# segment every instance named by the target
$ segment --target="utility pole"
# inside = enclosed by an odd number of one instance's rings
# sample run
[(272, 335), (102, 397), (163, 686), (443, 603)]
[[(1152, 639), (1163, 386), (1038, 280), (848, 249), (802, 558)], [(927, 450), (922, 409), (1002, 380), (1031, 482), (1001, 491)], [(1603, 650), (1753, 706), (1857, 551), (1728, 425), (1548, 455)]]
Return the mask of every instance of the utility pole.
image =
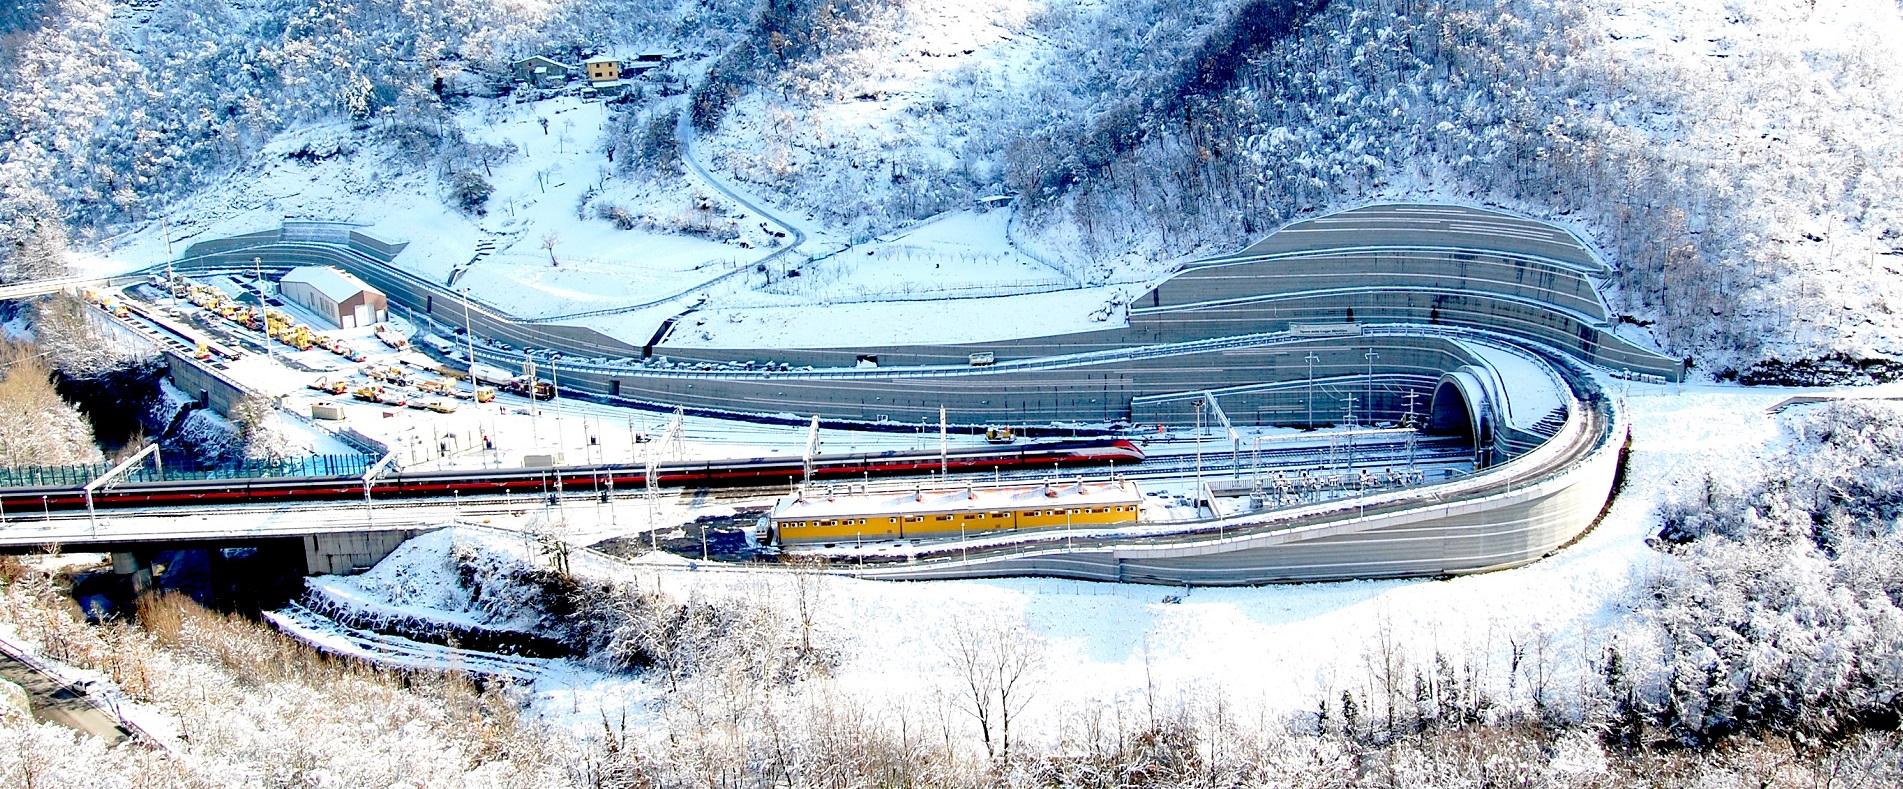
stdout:
[(1368, 362), (1367, 389), (1367, 395), (1364, 401), (1364, 409), (1373, 424), (1373, 372), (1374, 363), (1379, 357), (1378, 352), (1370, 348), (1364, 355)]
[(268, 359), (274, 360), (274, 354), (271, 348), (268, 327), (267, 309), (265, 304), (263, 282), (261, 267), (261, 257), (254, 256), (254, 286), (257, 291), (258, 299), (258, 307), (259, 331), (262, 338), (262, 345)]
[(477, 361), (473, 343), (473, 331), (471, 327), (469, 293), (468, 287), (464, 286), (461, 290), (466, 346), (468, 357), (471, 391), (471, 407), (479, 405), (477, 398), (478, 388), (478, 382), (475, 368)]
[(1354, 457), (1353, 432), (1357, 426), (1354, 410), (1354, 397), (1350, 395), (1342, 399), (1345, 405), (1344, 418), (1344, 429), (1347, 471), (1352, 476), (1354, 472)]
[(165, 216), (160, 215), (161, 233), (164, 238), (166, 247), (166, 288), (169, 295), (171, 307), (176, 310), (178, 306), (178, 301), (174, 270), (173, 251), (169, 236), (169, 231)]
[(1197, 508), (1200, 515), (1200, 499), (1203, 483), (1202, 454), (1203, 426), (1202, 416), (1207, 402), (1200, 398), (1192, 402), (1195, 419), (1195, 488), (1192, 495), (1193, 503)]
[(948, 433), (946, 408), (942, 405), (939, 410), (940, 422), (940, 457), (941, 463), (940, 476), (942, 480), (948, 474)]
[[(548, 363), (548, 369), (551, 375), (551, 410), (555, 423), (557, 441), (556, 446), (558, 452), (563, 452), (565, 448), (565, 442), (562, 418), (559, 407), (559, 377), (557, 365), (552, 355)], [(533, 380), (529, 381), (531, 401), (535, 399), (535, 384)]]
[(1404, 420), (1404, 425), (1409, 431), (1406, 436), (1407, 444), (1407, 465), (1410, 482), (1415, 470), (1415, 454), (1419, 430), (1416, 424), (1416, 417), (1414, 409), (1415, 402), (1418, 398), (1418, 393), (1410, 387), (1405, 396), (1407, 410)]
[(1308, 415), (1306, 429), (1313, 430), (1315, 426), (1314, 409), (1314, 369), (1320, 358), (1317, 354), (1311, 351), (1305, 357), (1308, 369), (1307, 404)]

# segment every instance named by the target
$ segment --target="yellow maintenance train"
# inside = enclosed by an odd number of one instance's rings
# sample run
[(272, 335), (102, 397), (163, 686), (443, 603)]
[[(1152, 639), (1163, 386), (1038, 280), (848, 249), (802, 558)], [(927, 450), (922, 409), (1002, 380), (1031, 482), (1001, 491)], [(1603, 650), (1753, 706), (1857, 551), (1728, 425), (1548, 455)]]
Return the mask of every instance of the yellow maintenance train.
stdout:
[(779, 500), (768, 516), (771, 540), (782, 545), (965, 536), (998, 532), (1062, 528), (1096, 528), (1138, 521), (1143, 494), (1133, 481), (1072, 481), (1037, 484), (991, 485), (939, 489), (835, 490), (796, 492)]

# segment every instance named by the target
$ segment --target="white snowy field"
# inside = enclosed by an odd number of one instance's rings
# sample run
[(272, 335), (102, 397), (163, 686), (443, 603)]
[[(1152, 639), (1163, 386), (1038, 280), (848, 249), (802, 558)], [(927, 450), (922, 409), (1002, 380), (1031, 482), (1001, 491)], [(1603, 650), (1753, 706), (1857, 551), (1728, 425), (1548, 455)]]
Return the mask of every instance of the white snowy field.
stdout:
[[(1656, 529), (1655, 508), (1665, 493), (1710, 469), (1735, 468), (1785, 440), (1766, 408), (1795, 393), (1818, 394), (1819, 390), (1631, 386), (1626, 396), (1635, 440), (1627, 486), (1602, 524), (1556, 556), (1523, 568), (1447, 580), (1372, 581), (1224, 589), (1192, 589), (1035, 579), (896, 583), (826, 576), (817, 595), (821, 633), (841, 650), (841, 663), (828, 682), (877, 711), (893, 712), (951, 691), (941, 650), (943, 634), (959, 622), (997, 620), (1041, 641), (1046, 655), (1026, 730), (1048, 739), (1057, 714), (1095, 704), (1137, 708), (1154, 688), (1165, 702), (1213, 693), (1268, 713), (1299, 713), (1344, 690), (1366, 691), (1373, 654), (1385, 642), (1416, 666), (1442, 653), (1457, 665), (1479, 666), (1494, 689), (1511, 688), (1507, 666), (1513, 646), (1541, 651), (1554, 688), (1564, 689), (1608, 642), (1625, 634), (1622, 611), (1636, 580), (1665, 569), (1665, 559), (1644, 544)], [(767, 596), (786, 606), (793, 582), (787, 573), (712, 566), (652, 554), (632, 563), (590, 556), (577, 571), (621, 576), (687, 598), (711, 595)], [(564, 672), (535, 689), (539, 713), (583, 728), (604, 710), (641, 709), (652, 694), (639, 677), (601, 679), (597, 685)], [(641, 529), (587, 521), (584, 508), (570, 507), (571, 539), (580, 545)], [(726, 506), (674, 499), (662, 520), (731, 512)], [(1846, 392), (1850, 396), (1903, 395), (1903, 385)]]
[[(984, 342), (1070, 333), (1119, 326), (1122, 322), (1121, 305), (1128, 301), (1119, 287), (1099, 287), (990, 298), (972, 298), (929, 301), (889, 301), (707, 310), (678, 325), (669, 336), (667, 346), (691, 348), (824, 348)], [(1115, 314), (1115, 320), (1094, 320), (1093, 315)]]
[[(400, 158), (386, 143), (370, 142), (343, 122), (301, 127), (278, 136), (247, 168), (180, 204), (167, 225), (154, 223), (74, 258), (76, 268), (96, 274), (117, 273), (156, 264), (199, 241), (276, 227), (284, 219), (353, 222), (377, 237), (409, 243), (394, 263), (429, 280), (467, 289), (472, 298), (518, 316), (542, 318), (629, 307), (695, 290), (766, 256), (789, 240), (773, 237), (768, 220), (721, 196), (718, 185), (763, 202), (741, 183), (706, 184), (695, 176), (669, 190), (642, 189), (616, 177), (603, 154), (604, 135), (614, 133), (608, 105), (565, 96), (532, 102), (481, 100), (453, 117), (472, 144), (490, 153), (463, 164), (495, 188), (483, 216), (451, 209), (444, 185)], [(683, 347), (813, 347), (992, 340), (1089, 330), (1115, 324), (1134, 285), (1077, 289), (1067, 276), (1019, 250), (1008, 237), (1012, 208), (954, 210), (860, 245), (843, 244), (837, 233), (785, 211), (776, 218), (810, 229), (808, 246), (797, 254), (705, 289), (705, 307), (669, 341)], [(686, 305), (672, 302), (624, 313), (564, 320), (639, 344)], [(620, 206), (669, 226), (719, 226), (732, 242), (648, 229), (623, 230), (593, 214), (595, 204)]]
[[(622, 230), (586, 209), (589, 200), (610, 184), (613, 164), (604, 155), (603, 136), (612, 132), (607, 104), (559, 96), (537, 102), (479, 99), (453, 117), (477, 153), (457, 166), (480, 175), (494, 190), (480, 216), (459, 211), (436, 174), (405, 159), (394, 147), (341, 122), (308, 125), (282, 133), (242, 169), (174, 207), (165, 226), (153, 222), (75, 258), (76, 266), (87, 272), (112, 273), (157, 264), (195, 242), (276, 227), (284, 219), (350, 222), (383, 239), (410, 243), (396, 264), (432, 281), (445, 282), (455, 268), (469, 268), (456, 284), (469, 287), (472, 297), (518, 315), (537, 317), (624, 306), (674, 294), (764, 254), (769, 238), (757, 218), (710, 195), (665, 195), (635, 209), (706, 214), (732, 224), (737, 244), (642, 229)], [(492, 251), (470, 267), (480, 241), (493, 245)]]
[[(461, 400), (452, 414), (374, 404), (300, 389), (287, 392), (286, 407), (307, 413), (311, 403), (322, 401), (341, 405), (347, 418), (334, 426), (353, 428), (392, 447), (404, 469), (515, 468), (526, 454), (560, 453), (565, 464), (644, 464), (651, 454), (661, 460), (706, 460), (766, 457), (798, 457), (804, 447), (806, 431), (798, 426), (761, 424), (696, 417), (684, 417), (679, 446), (662, 441), (670, 415), (572, 400), (534, 404), (523, 398), (501, 394), (494, 403), (480, 405)], [(823, 429), (819, 450), (828, 455), (939, 447), (935, 426), (930, 431), (881, 432)], [(981, 436), (957, 435), (947, 438), (951, 447), (979, 446), (985, 442)]]

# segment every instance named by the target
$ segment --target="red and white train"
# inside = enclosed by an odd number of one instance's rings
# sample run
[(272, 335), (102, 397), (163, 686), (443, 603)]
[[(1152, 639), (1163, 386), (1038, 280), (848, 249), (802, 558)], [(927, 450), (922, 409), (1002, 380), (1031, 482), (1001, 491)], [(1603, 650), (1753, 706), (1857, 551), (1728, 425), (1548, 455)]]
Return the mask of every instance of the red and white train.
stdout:
[[(369, 483), (371, 497), (420, 497), (514, 493), (544, 493), (641, 488), (647, 485), (644, 466), (596, 465), (542, 469), (394, 472)], [(367, 485), (357, 476), (222, 479), (127, 483), (94, 493), (95, 508), (187, 506), (265, 502), (363, 499)], [(956, 472), (1052, 468), (1058, 466), (1133, 465), (1145, 459), (1142, 450), (1130, 440), (1107, 438), (1036, 443), (1008, 448), (985, 447), (951, 450), (942, 459), (947, 470)], [(657, 469), (657, 483), (669, 487), (732, 487), (786, 484), (801, 479), (805, 468), (800, 458), (766, 458), (662, 463)], [(843, 479), (936, 473), (941, 465), (939, 452), (907, 451), (822, 456), (814, 460), (814, 479)], [(84, 491), (75, 487), (0, 488), (0, 501), (9, 513), (85, 508)]]

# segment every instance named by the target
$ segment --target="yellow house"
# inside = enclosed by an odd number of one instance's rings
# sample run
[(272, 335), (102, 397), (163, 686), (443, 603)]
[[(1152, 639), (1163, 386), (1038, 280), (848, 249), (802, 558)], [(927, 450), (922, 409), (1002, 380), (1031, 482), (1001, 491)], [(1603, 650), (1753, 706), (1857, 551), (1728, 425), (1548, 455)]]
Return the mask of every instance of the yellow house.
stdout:
[(598, 56), (588, 59), (583, 63), (587, 79), (592, 82), (605, 82), (619, 80), (622, 76), (622, 61), (616, 57)]

